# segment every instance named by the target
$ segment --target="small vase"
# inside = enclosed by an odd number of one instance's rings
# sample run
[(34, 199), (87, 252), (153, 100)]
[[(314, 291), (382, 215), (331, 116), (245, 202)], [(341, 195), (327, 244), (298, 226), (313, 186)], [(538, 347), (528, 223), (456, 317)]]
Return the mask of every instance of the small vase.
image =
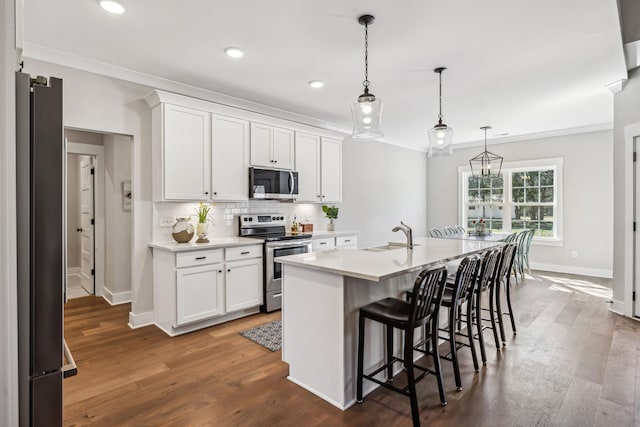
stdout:
[(194, 235), (194, 229), (193, 225), (189, 222), (189, 218), (177, 218), (177, 222), (174, 225), (172, 231), (172, 236), (176, 242), (181, 243), (186, 243), (190, 241)]
[(198, 223), (197, 226), (197, 232), (198, 238), (195, 243), (209, 243), (209, 241), (207, 237), (208, 233), (208, 223)]
[(332, 221), (331, 223), (327, 224), (327, 231), (335, 231), (335, 225)]

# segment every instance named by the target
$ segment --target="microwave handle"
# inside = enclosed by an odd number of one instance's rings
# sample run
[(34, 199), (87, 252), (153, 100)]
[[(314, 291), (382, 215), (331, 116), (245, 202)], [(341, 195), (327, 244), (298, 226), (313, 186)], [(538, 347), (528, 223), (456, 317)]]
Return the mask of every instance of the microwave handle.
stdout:
[(289, 181), (290, 195), (293, 195), (294, 189), (294, 176), (292, 171), (289, 171)]

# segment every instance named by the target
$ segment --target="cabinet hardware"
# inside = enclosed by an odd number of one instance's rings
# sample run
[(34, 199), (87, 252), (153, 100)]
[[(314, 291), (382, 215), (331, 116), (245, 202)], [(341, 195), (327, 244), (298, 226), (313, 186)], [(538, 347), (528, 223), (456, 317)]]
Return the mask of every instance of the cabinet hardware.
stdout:
[(231, 272), (231, 269), (227, 269), (227, 272)]
[(199, 256), (201, 257), (196, 257), (195, 260), (202, 260), (206, 259), (206, 256)]
[(213, 195), (217, 195), (217, 192), (213, 192)]
[(345, 243), (349, 243), (351, 241), (349, 240), (345, 240)]
[(210, 193), (207, 191), (203, 194), (207, 195)]
[(326, 245), (326, 242), (321, 242), (318, 244), (322, 245)]
[(218, 270), (218, 273), (222, 273), (222, 270)]
[(244, 251), (246, 252), (241, 252), (241, 255), (245, 255), (250, 254), (250, 251)]
[(322, 194), (322, 198), (325, 198), (327, 196), (323, 195)]
[(274, 160), (274, 163), (277, 163), (277, 160)]
[(83, 231), (82, 228), (77, 228), (77, 232), (82, 232)]

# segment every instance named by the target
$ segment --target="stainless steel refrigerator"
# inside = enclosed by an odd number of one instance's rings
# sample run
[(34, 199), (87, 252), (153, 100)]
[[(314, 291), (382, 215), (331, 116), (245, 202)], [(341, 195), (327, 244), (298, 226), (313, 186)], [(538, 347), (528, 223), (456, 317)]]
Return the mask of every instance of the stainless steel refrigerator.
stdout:
[(64, 145), (62, 117), (62, 80), (54, 78), (47, 79), (40, 77), (33, 79), (25, 73), (16, 73), (16, 109), (17, 119), (16, 140), (17, 192), (16, 196), (18, 249), (18, 278), (17, 282), (18, 302), (19, 411), (20, 426), (62, 426), (63, 334), (63, 293), (66, 278), (64, 262), (64, 234), (65, 229), (64, 208)]

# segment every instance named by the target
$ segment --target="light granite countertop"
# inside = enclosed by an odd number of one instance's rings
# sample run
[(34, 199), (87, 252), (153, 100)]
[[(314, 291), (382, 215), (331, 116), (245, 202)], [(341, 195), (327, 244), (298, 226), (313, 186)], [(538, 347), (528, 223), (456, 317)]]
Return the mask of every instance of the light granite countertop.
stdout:
[(173, 252), (179, 252), (196, 250), (211, 249), (239, 246), (246, 246), (255, 244), (259, 245), (263, 245), (263, 240), (259, 239), (239, 237), (209, 237), (210, 243), (195, 243), (195, 237), (194, 241), (187, 243), (165, 242), (151, 242), (147, 246), (157, 249)]

